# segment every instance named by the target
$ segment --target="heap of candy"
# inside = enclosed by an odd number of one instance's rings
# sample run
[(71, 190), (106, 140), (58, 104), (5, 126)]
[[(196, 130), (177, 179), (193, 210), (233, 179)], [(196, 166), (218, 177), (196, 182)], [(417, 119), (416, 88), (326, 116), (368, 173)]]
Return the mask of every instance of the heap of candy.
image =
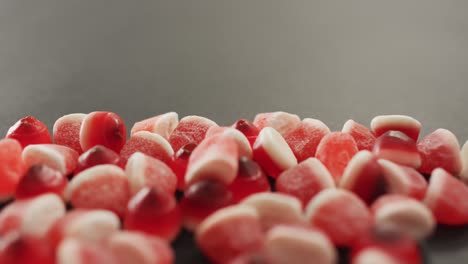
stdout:
[[(173, 263), (176, 257), (170, 244), (183, 228), (194, 231), (196, 244), (213, 263), (272, 263), (311, 263), (332, 264), (338, 262), (337, 248), (348, 248), (350, 261), (355, 264), (381, 263), (390, 264), (416, 264), (424, 262), (417, 243), (433, 234), (436, 224), (455, 225), (468, 225), (468, 188), (463, 181), (468, 181), (468, 143), (460, 150), (459, 142), (452, 132), (441, 128), (420, 139), (421, 124), (413, 118), (400, 115), (376, 116), (370, 124), (370, 129), (352, 120), (346, 121), (341, 132), (333, 132), (321, 121), (283, 112), (261, 113), (252, 121), (242, 119), (229, 126), (220, 126), (205, 117), (188, 116), (181, 119), (173, 112), (160, 115), (135, 123), (127, 141), (125, 124), (117, 114), (109, 112), (94, 112), (87, 114), (72, 114), (61, 117), (54, 123), (52, 136), (44, 124), (33, 117), (25, 117), (12, 126), (4, 139), (0, 140), (0, 196), (5, 205), (0, 214), (0, 263), (84, 264), (129, 263), (156, 264)], [(184, 192), (180, 199), (176, 199), (176, 192)]]

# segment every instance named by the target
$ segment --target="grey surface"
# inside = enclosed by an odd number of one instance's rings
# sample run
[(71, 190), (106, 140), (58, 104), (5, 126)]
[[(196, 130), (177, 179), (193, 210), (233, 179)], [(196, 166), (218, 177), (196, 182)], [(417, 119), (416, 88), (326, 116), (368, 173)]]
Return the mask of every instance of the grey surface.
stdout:
[[(51, 0), (0, 0), (0, 131), (3, 135), (7, 128), (23, 115), (31, 114), (51, 125), (61, 115), (72, 112), (87, 112), (102, 109), (118, 112), (130, 126), (134, 121), (173, 109), (181, 115), (194, 114), (204, 115), (226, 125), (241, 117), (253, 118), (254, 112), (284, 110), (323, 120), (333, 129), (339, 129), (349, 117), (366, 124), (375, 115), (385, 113), (406, 113), (423, 122), (425, 134), (441, 126), (453, 130), (463, 143), (468, 137), (468, 117), (465, 106), (468, 96), (468, 1), (402, 1), (250, 1), (203, 1)], [(463, 259), (468, 257), (468, 237), (464, 229), (457, 229), (449, 237), (445, 231), (430, 244), (432, 263), (464, 263)]]

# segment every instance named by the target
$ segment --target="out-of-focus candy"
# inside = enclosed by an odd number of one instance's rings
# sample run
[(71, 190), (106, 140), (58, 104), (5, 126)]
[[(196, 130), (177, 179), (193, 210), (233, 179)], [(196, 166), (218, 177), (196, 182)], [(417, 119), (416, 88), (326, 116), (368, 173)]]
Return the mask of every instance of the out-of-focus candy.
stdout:
[(28, 168), (34, 165), (38, 165), (43, 164), (49, 167), (58, 171), (64, 175), (68, 175), (72, 173), (76, 168), (79, 155), (76, 151), (70, 148), (64, 146), (52, 144), (34, 144), (26, 147), (23, 151), (22, 156), (27, 168)]
[(18, 184), (16, 189), (15, 196), (17, 199), (21, 199), (34, 197), (46, 193), (54, 193), (62, 197), (66, 186), (68, 182), (65, 176), (58, 171), (51, 168), (45, 165), (33, 165), (22, 178)]

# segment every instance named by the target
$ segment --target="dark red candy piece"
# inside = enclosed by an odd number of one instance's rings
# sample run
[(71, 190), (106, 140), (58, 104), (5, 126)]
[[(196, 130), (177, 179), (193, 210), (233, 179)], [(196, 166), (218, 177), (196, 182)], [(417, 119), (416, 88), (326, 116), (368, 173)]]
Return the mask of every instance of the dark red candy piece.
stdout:
[(240, 119), (234, 123), (232, 127), (236, 128), (238, 130), (244, 134), (248, 140), (252, 147), (257, 137), (260, 132), (260, 129), (256, 127), (253, 123), (246, 119)]
[(458, 176), (462, 169), (462, 165), (460, 153), (460, 145), (455, 135), (447, 129), (438, 129), (437, 130), (426, 136), (418, 142), (417, 147), (422, 159), (422, 163), (419, 169), (420, 172), (426, 174), (431, 174), (435, 168), (442, 168), (454, 175)]
[(174, 157), (173, 162), (170, 163), (170, 166), (174, 173), (176, 174), (177, 178), (177, 189), (182, 191), (185, 190), (185, 176), (187, 169), (189, 158), (191, 154), (197, 145), (197, 144), (192, 142), (180, 148), (177, 152)]
[(466, 203), (466, 197), (468, 197), (468, 187), (462, 182), (448, 173), (448, 172), (440, 168), (433, 170), (424, 202), (431, 210), (438, 223), (450, 225), (463, 225), (468, 223), (468, 203)]
[(18, 140), (23, 148), (31, 144), (48, 144), (52, 143), (52, 139), (46, 125), (37, 119), (31, 116), (28, 116), (23, 118), (18, 121), (11, 127), (9, 129), (5, 137)]
[(169, 138), (169, 141), (175, 153), (183, 146), (192, 142), (199, 144), (205, 137), (205, 135), (209, 128), (213, 126), (218, 126), (215, 122), (206, 118), (198, 116), (187, 116), (182, 118), (176, 128), (172, 132)]
[(262, 231), (257, 212), (251, 207), (242, 205), (238, 205), (221, 209), (214, 213), (203, 222), (197, 230), (196, 235), (196, 240), (197, 244), (204, 254), (210, 258), (215, 263), (228, 263), (240, 255), (259, 250), (262, 247), (263, 237)]
[(297, 160), (288, 144), (281, 135), (281, 134), (271, 127), (266, 127), (261, 130), (253, 146), (253, 157), (270, 177), (276, 178), (284, 171), (296, 165), (297, 164)]
[(20, 233), (13, 232), (1, 238), (0, 243), (0, 263), (5, 264), (55, 264), (54, 260), (55, 258), (54, 253), (49, 243), (45, 240), (31, 236), (20, 236)]
[(77, 114), (71, 114), (63, 116), (56, 120), (53, 127), (53, 135), (54, 143), (60, 145), (66, 146), (77, 151), (80, 155), (83, 151), (80, 142), (80, 133), (81, 125), (83, 121), (87, 114), (75, 113)]
[(382, 170), (382, 173), (385, 180), (385, 192), (393, 194), (400, 194), (404, 195), (420, 200), (424, 198), (428, 185), (427, 181), (418, 171), (410, 167), (399, 165), (390, 161), (386, 160), (379, 160), (378, 162)]
[(142, 189), (129, 201), (127, 211), (124, 220), (124, 225), (125, 229), (130, 230), (143, 232), (150, 235), (155, 235), (170, 241), (175, 239), (181, 228), (182, 216), (181, 212), (173, 195), (165, 191), (154, 188), (146, 187)]
[(147, 131), (153, 133), (159, 134), (160, 135), (167, 140), (172, 132), (178, 124), (178, 114), (174, 112), (169, 112), (164, 114), (163, 114), (152, 117), (135, 123), (131, 130), (131, 135), (132, 135), (140, 131)]
[(335, 188), (335, 183), (333, 178), (325, 166), (316, 158), (310, 158), (306, 160), (280, 174), (275, 183), (277, 191), (283, 193), (291, 195), (297, 198), (302, 202), (302, 206), (305, 207), (312, 198), (318, 193), (324, 189), (329, 188)]
[(17, 140), (11, 139), (1, 139), (0, 142), (0, 200), (9, 198), (15, 192), (16, 186), (20, 179), (23, 175), (26, 168), (22, 158), (22, 148), (20, 144)]
[(191, 185), (187, 188), (181, 201), (180, 205), (183, 212), (184, 220), (184, 226), (192, 231), (208, 216), (219, 209), (227, 206), (233, 204), (233, 196), (230, 190), (226, 186), (225, 184), (218, 181), (210, 180), (202, 180)]
[(110, 149), (100, 145), (98, 145), (93, 147), (79, 156), (76, 170), (75, 171), (75, 175), (82, 171), (89, 168), (99, 165), (107, 164), (116, 165), (121, 165), (121, 159), (119, 155)]
[(351, 252), (352, 262), (354, 264), (369, 264), (373, 263), (392, 264), (398, 264), (402, 263), (409, 264), (422, 264), (423, 260), (417, 242), (409, 237), (404, 235), (383, 229), (374, 229), (359, 237), (353, 244)]
[(126, 164), (126, 163), (130, 156), (137, 152), (140, 152), (151, 157), (158, 159), (167, 164), (169, 164), (173, 157), (174, 153), (172, 148), (168, 141), (161, 136), (157, 134), (146, 131), (142, 131), (134, 133), (126, 143), (122, 149), (120, 153), (122, 160), (122, 164)]
[(246, 157), (241, 157), (239, 160), (239, 168), (238, 173), (233, 183), (228, 186), (233, 195), (233, 202), (236, 203), (249, 196), (255, 193), (262, 192), (266, 192), (270, 191), (270, 187), (267, 176), (264, 173), (260, 166), (254, 161)]
[(291, 148), (299, 163), (300, 162), (310, 157), (314, 157), (316, 153), (316, 150), (322, 138), (326, 135), (330, 133), (329, 129), (322, 121), (315, 119), (305, 118), (300, 124), (300, 125), (293, 130), (285, 134), (284, 137), (286, 141)]
[(415, 141), (403, 133), (398, 131), (388, 131), (377, 139), (374, 145), (373, 152), (378, 158), (382, 159), (386, 159), (399, 164), (415, 168), (419, 168), (421, 164), (421, 157), (416, 146)]
[(399, 131), (407, 135), (415, 141), (418, 139), (421, 128), (421, 123), (417, 120), (409, 116), (401, 115), (383, 115), (381, 116), (377, 116), (372, 119), (371, 124), (371, 128), (374, 133), (377, 137), (389, 131)]
[(63, 197), (63, 193), (68, 182), (65, 176), (58, 171), (51, 168), (45, 165), (35, 165), (30, 167), (26, 174), (22, 178), (19, 183), (17, 187), (15, 195), (17, 199), (29, 198), (34, 197), (41, 194), (48, 193), (54, 193), (59, 196)]
[(93, 112), (87, 115), (83, 120), (80, 132), (80, 143), (83, 151), (86, 151), (97, 145), (102, 145), (118, 153), (119, 153), (126, 141), (126, 127), (124, 121), (117, 114), (110, 112), (103, 112), (99, 111), (97, 112)]
[(372, 203), (379, 195), (385, 191), (385, 182), (380, 165), (379, 164), (376, 157), (370, 151), (364, 150), (357, 153), (350, 161), (347, 166), (339, 183), (339, 187), (351, 191), (368, 204)]
[(285, 112), (278, 111), (276, 112), (260, 113), (255, 116), (253, 123), (256, 126), (261, 130), (266, 127), (270, 127), (275, 129), (277, 131), (283, 136), (300, 126), (301, 122), (299, 116)]
[(354, 240), (366, 232), (372, 225), (372, 217), (370, 212), (365, 203), (359, 197), (348, 191), (340, 189), (334, 189), (330, 188), (324, 190), (314, 197), (307, 206), (305, 210), (305, 214), (307, 221), (324, 232), (336, 246), (351, 246)]
[(353, 120), (348, 120), (344, 125), (342, 129), (342, 132), (350, 134), (354, 139), (359, 150), (367, 150), (371, 151), (373, 148), (376, 138), (374, 135), (368, 128), (361, 124), (356, 122)]
[(316, 157), (318, 159), (327, 167), (336, 182), (339, 182), (348, 163), (351, 159), (358, 151), (357, 145), (352, 136), (346, 133), (338, 132), (334, 132), (325, 136), (320, 142), (317, 148)]

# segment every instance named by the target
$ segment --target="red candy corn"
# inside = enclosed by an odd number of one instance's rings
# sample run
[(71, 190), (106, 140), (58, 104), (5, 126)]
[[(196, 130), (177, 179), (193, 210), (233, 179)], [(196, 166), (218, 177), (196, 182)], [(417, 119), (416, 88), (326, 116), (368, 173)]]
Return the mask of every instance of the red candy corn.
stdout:
[(122, 149), (120, 155), (122, 159), (122, 163), (125, 164), (132, 154), (139, 152), (160, 160), (168, 165), (171, 161), (174, 153), (170, 144), (161, 136), (157, 134), (152, 133), (145, 131), (141, 131), (132, 135), (132, 136), (126, 143)]
[(131, 135), (132, 135), (140, 131), (146, 131), (158, 134), (167, 140), (172, 132), (178, 124), (178, 114), (174, 112), (170, 112), (163, 114), (150, 118), (140, 121), (135, 123), (131, 130)]
[(263, 168), (269, 176), (276, 178), (285, 170), (289, 169), (297, 164), (297, 160), (294, 154), (289, 146), (282, 136), (274, 129), (270, 127), (264, 127), (261, 131), (256, 140), (253, 146), (253, 150), (254, 160), (258, 162)]
[(126, 209), (127, 203), (130, 197), (130, 189), (127, 177), (124, 171), (120, 168), (114, 165), (99, 165), (83, 171), (75, 176), (68, 185), (65, 192), (65, 198), (76, 208), (99, 209), (106, 209), (114, 212), (121, 216), (123, 215)]
[(17, 184), (23, 175), (26, 168), (22, 158), (22, 148), (19, 142), (13, 139), (1, 139), (0, 142), (0, 200), (8, 198), (14, 194)]
[(27, 168), (28, 168), (34, 165), (43, 164), (49, 167), (58, 171), (64, 175), (69, 175), (76, 169), (78, 157), (78, 153), (74, 150), (70, 148), (64, 146), (52, 144), (34, 144), (26, 147), (23, 151), (22, 156)]
[(75, 150), (80, 154), (83, 152), (80, 142), (80, 133), (81, 125), (83, 121), (87, 114), (75, 113), (77, 114), (71, 114), (63, 116), (55, 121), (53, 128), (53, 135), (54, 143), (56, 144), (65, 146)]
[(17, 199), (21, 199), (34, 197), (46, 193), (54, 193), (62, 197), (66, 186), (68, 182), (65, 176), (58, 171), (50, 168), (45, 165), (33, 165), (22, 178), (18, 184), (16, 190), (15, 195)]
[(28, 116), (21, 119), (17, 122), (11, 127), (9, 129), (6, 135), (6, 138), (16, 139), (20, 143), (23, 148), (29, 145), (34, 144), (48, 144), (52, 143), (51, 137), (46, 125), (37, 119), (31, 116)]
[(371, 128), (374, 133), (377, 137), (389, 131), (399, 131), (405, 134), (411, 138), (415, 141), (418, 139), (421, 128), (421, 123), (415, 119), (409, 116), (401, 115), (384, 115), (380, 116), (377, 116), (372, 119), (371, 124)]
[(329, 129), (324, 123), (319, 120), (315, 119), (306, 118), (293, 130), (285, 134), (284, 137), (299, 162), (311, 157), (315, 156), (317, 147), (321, 140), (324, 136), (330, 133)]
[(87, 115), (82, 122), (80, 133), (80, 144), (83, 151), (86, 151), (97, 145), (102, 145), (118, 153), (119, 153), (126, 141), (126, 127), (123, 120), (115, 113), (98, 111), (99, 112), (93, 112)]
[(213, 126), (218, 126), (216, 123), (206, 118), (198, 116), (187, 116), (182, 118), (176, 128), (172, 132), (168, 140), (172, 147), (175, 153), (183, 146), (187, 144), (192, 143), (199, 144), (205, 137), (205, 135), (209, 128)]
[(124, 227), (128, 230), (138, 231), (157, 236), (169, 240), (169, 241), (174, 240), (181, 228), (182, 215), (173, 195), (159, 189), (146, 187), (142, 189), (129, 201), (126, 213), (124, 219)]

